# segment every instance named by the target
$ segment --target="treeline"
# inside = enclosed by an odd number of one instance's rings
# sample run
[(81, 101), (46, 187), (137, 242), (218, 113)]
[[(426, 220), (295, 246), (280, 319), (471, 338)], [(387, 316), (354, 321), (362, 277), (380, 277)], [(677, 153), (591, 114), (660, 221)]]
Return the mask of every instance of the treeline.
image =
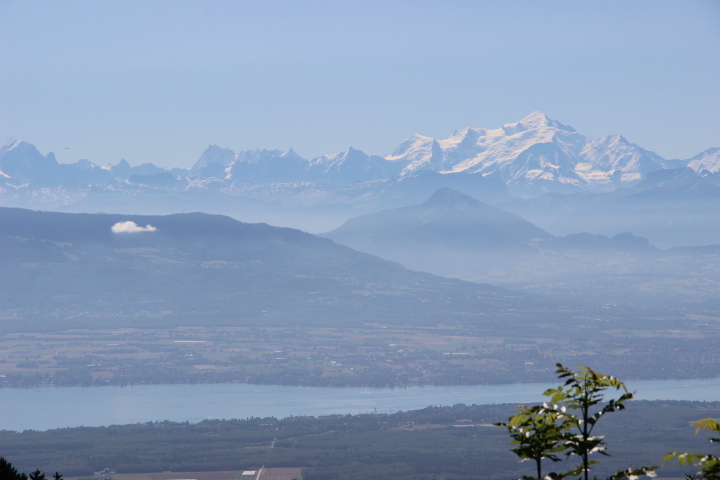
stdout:
[[(89, 476), (106, 468), (119, 473), (176, 471), (181, 472), (256, 469), (260, 467), (304, 467), (303, 480), (356, 479), (433, 479), (442, 477), (455, 480), (504, 479), (532, 474), (532, 464), (518, 463), (509, 446), (510, 439), (505, 429), (489, 425), (504, 420), (517, 411), (513, 405), (458, 405), (450, 407), (433, 407), (407, 412), (319, 417), (253, 418), (242, 420), (208, 420), (198, 423), (152, 422), (139, 424), (55, 429), (46, 431), (0, 432), (0, 453), (23, 472), (38, 468), (48, 471), (58, 470), (66, 476)], [(626, 410), (606, 418), (598, 434), (605, 435), (612, 457), (602, 463), (608, 472), (597, 470), (596, 475), (614, 473), (614, 467), (659, 463), (665, 453), (673, 451), (702, 451), (708, 447), (703, 436), (696, 436), (690, 422), (702, 418), (720, 416), (720, 402), (654, 401), (630, 401)], [(674, 462), (660, 469), (660, 475), (682, 477), (686, 472)]]
[[(4, 457), (0, 457), (0, 480), (48, 480), (48, 477), (40, 469), (36, 469), (28, 474), (19, 471), (9, 462)], [(52, 476), (53, 480), (62, 480), (63, 476), (57, 471)]]

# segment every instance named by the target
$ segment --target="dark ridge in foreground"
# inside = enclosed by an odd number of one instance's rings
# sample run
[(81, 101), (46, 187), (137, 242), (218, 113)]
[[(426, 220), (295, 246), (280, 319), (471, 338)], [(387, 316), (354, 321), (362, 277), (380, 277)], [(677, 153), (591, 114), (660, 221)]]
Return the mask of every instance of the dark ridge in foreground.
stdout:
[[(533, 473), (531, 462), (520, 463), (510, 450), (510, 438), (504, 428), (492, 426), (518, 411), (514, 405), (458, 405), (436, 406), (407, 412), (328, 416), (324, 417), (252, 418), (245, 420), (206, 420), (196, 424), (163, 422), (95, 427), (66, 428), (46, 431), (0, 432), (1, 453), (25, 472), (36, 468), (60, 470), (65, 476), (90, 476), (106, 468), (117, 473), (136, 473), (138, 478), (233, 478), (232, 473), (264, 467), (303, 467), (302, 478), (307, 480), (406, 479), (503, 480)], [(657, 465), (669, 451), (712, 452), (705, 435), (695, 435), (692, 421), (720, 414), (720, 402), (631, 401), (625, 411), (609, 416), (598, 430), (608, 444), (609, 457), (601, 457), (592, 472), (603, 478), (628, 465)], [(688, 469), (668, 461), (657, 473), (663, 478), (682, 478)], [(214, 476), (201, 472), (223, 472), (231, 476)], [(196, 472), (185, 476), (177, 472)]]

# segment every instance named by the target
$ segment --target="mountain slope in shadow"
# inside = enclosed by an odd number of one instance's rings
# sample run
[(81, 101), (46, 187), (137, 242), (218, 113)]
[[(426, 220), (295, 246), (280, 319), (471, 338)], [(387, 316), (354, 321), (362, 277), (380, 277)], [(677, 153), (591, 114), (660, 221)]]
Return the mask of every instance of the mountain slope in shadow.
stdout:
[[(377, 322), (428, 324), (460, 318), (466, 320), (528, 304), (524, 296), (504, 289), (410, 271), (401, 266), (294, 229), (272, 227), (265, 224), (245, 224), (227, 217), (197, 213), (160, 216), (143, 216), (108, 214), (71, 214), (0, 208), (0, 266), (3, 270), (0, 301), (6, 327), (40, 328), (101, 327), (129, 325), (152, 327), (182, 324), (247, 326), (252, 325), (292, 326), (313, 325), (346, 326)], [(120, 224), (127, 230), (114, 232)]]

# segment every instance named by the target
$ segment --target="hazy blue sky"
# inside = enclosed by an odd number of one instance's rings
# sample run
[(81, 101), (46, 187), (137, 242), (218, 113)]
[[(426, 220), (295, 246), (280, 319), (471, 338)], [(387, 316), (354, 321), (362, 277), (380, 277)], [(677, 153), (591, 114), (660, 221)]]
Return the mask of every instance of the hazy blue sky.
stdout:
[(150, 161), (163, 166), (190, 167), (209, 143), (236, 149), (292, 147), (305, 158), (337, 152), (352, 146), (373, 154), (387, 154), (414, 132), (442, 138), (467, 125), (496, 128), (538, 110), (594, 138), (620, 132), (629, 140), (668, 158), (687, 158), (720, 143), (720, 1), (489, 2), (477, 1), (129, 1), (0, 1), (0, 142), (21, 138), (36, 144), (42, 153), (53, 151), (62, 163), (86, 158), (100, 165), (126, 159), (133, 165)]

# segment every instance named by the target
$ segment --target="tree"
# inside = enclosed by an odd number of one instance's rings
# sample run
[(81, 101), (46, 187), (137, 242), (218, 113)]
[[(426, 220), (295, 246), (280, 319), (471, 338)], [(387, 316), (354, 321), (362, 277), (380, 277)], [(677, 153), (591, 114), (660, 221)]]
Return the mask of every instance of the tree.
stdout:
[[(520, 406), (521, 411), (509, 418), (508, 423), (498, 423), (494, 425), (507, 427), (513, 439), (510, 445), (519, 445), (511, 450), (522, 459), (520, 461), (533, 460), (536, 465), (537, 479), (542, 479), (542, 459), (548, 459), (556, 463), (561, 460), (556, 454), (566, 449), (563, 442), (567, 425), (562, 411), (555, 406), (550, 410), (546, 404), (528, 407)], [(532, 477), (523, 476), (523, 480), (531, 480)]]
[(30, 473), (29, 478), (31, 480), (46, 480), (46, 478), (45, 474), (38, 469), (36, 469), (36, 470)]
[[(3, 457), (0, 457), (0, 480), (47, 480), (45, 475), (41, 470), (37, 469), (28, 475), (24, 473), (19, 473), (15, 467)], [(54, 480), (62, 480), (62, 475), (56, 471), (53, 476)]]
[[(590, 478), (591, 466), (599, 463), (589, 457), (596, 452), (608, 456), (604, 437), (593, 435), (595, 427), (604, 414), (625, 409), (624, 402), (633, 398), (633, 393), (629, 392), (624, 384), (616, 378), (596, 372), (590, 368), (583, 366), (574, 371), (558, 363), (556, 372), (559, 378), (565, 380), (564, 384), (542, 393), (550, 399), (551, 406), (545, 403), (541, 406), (523, 407), (522, 411), (509, 419), (508, 424), (499, 424), (507, 427), (514, 440), (511, 444), (520, 445), (512, 450), (523, 460), (535, 459), (538, 479), (562, 479), (579, 475), (586, 480)], [(546, 458), (558, 462), (558, 454), (564, 454), (566, 458), (579, 455), (582, 464), (567, 472), (552, 472), (542, 477), (541, 461)], [(619, 480), (625, 478), (632, 480), (641, 475), (655, 476), (654, 471), (657, 467), (643, 467), (620, 470), (609, 478), (613, 480)], [(605, 390), (613, 389), (621, 392), (618, 398), (605, 399)]]
[[(550, 397), (552, 402), (564, 404), (568, 410), (578, 411), (578, 415), (567, 415), (565, 420), (569, 425), (570, 432), (565, 437), (566, 456), (576, 455), (580, 457), (582, 462), (580, 467), (567, 473), (567, 475), (575, 475), (582, 473), (585, 480), (589, 480), (590, 466), (599, 463), (594, 460), (590, 460), (590, 454), (599, 453), (607, 456), (606, 445), (602, 436), (592, 436), (597, 423), (604, 414), (625, 409), (624, 402), (632, 399), (634, 394), (628, 391), (624, 383), (614, 377), (598, 373), (588, 367), (582, 366), (576, 371), (567, 368), (558, 363), (556, 372), (560, 379), (566, 379), (564, 385), (546, 391), (544, 395)], [(613, 389), (624, 392), (616, 399), (604, 400), (604, 392), (609, 389)]]
[[(696, 475), (687, 475), (688, 478), (699, 479), (720, 480), (720, 457), (708, 454), (701, 454), (678, 452), (674, 452), (665, 456), (664, 461), (676, 458), (681, 465), (697, 465), (701, 468)], [(720, 422), (710, 418), (697, 421), (693, 424), (696, 428), (696, 434), (702, 430), (706, 430), (720, 434)], [(720, 443), (720, 438), (711, 437), (707, 440), (711, 443)]]
[(0, 457), (0, 479), (5, 480), (26, 480), (28, 479), (27, 475), (23, 473), (19, 473), (15, 467), (3, 457)]

